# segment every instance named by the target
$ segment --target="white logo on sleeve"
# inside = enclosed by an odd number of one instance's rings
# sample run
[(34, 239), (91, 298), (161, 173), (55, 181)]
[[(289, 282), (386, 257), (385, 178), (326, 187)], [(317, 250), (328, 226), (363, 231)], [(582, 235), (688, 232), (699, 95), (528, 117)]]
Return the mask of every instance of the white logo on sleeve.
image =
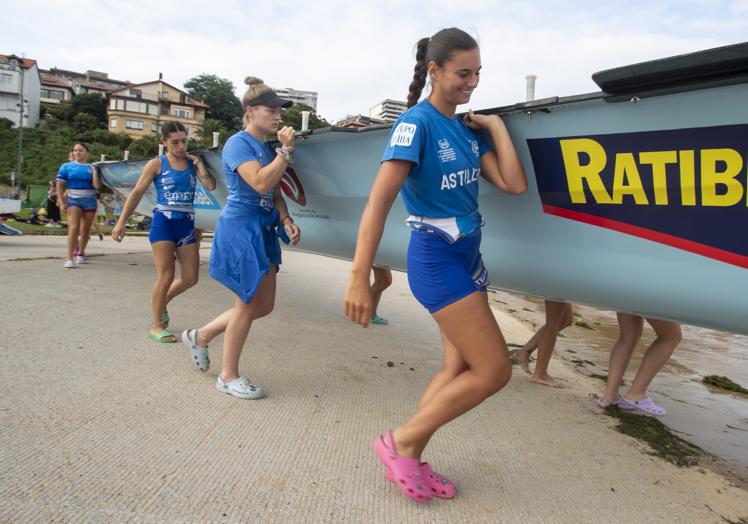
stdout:
[(416, 124), (412, 124), (401, 122), (395, 129), (391, 136), (390, 145), (391, 147), (398, 146), (411, 146), (417, 128)]

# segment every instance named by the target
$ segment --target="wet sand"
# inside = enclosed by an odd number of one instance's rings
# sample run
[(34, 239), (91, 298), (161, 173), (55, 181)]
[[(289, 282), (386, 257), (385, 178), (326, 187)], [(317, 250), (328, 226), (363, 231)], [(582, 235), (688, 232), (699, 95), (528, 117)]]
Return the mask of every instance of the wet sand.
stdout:
[[(704, 385), (701, 378), (710, 375), (723, 375), (744, 386), (748, 385), (748, 337), (691, 326), (683, 326), (683, 339), (670, 360), (654, 380), (650, 389), (651, 397), (669, 412), (659, 419), (679, 436), (721, 459), (725, 470), (747, 485), (748, 482), (748, 397)], [(574, 325), (566, 329), (559, 338), (556, 347), (556, 355), (578, 372), (586, 376), (607, 375), (609, 353), (618, 335), (618, 330), (615, 313), (584, 306), (574, 305)], [(498, 307), (525, 323), (533, 330), (544, 323), (543, 300), (502, 292), (491, 293), (491, 299)], [(654, 338), (654, 331), (645, 323), (644, 335), (635, 351), (624, 379), (629, 384), (646, 349)], [(600, 381), (599, 394), (604, 390)]]

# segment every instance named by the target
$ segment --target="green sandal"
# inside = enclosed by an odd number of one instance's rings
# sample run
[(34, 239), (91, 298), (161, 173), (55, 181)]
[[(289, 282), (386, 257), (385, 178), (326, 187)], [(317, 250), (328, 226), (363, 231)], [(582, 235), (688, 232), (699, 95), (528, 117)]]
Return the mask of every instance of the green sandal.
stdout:
[[(165, 329), (156, 334), (149, 332), (148, 335), (149, 338), (156, 341), (160, 343), (176, 343), (177, 341), (176, 336), (172, 333)], [(171, 337), (171, 339), (168, 338)]]
[(161, 317), (161, 323), (163, 324), (165, 328), (168, 328), (170, 320), (170, 318), (167, 310), (165, 309)]

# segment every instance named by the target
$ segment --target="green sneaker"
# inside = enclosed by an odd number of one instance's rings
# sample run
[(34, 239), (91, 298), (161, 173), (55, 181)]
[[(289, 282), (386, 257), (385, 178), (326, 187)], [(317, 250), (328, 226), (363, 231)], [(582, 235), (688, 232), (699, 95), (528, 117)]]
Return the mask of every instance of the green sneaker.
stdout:
[(371, 318), (370, 322), (373, 324), (384, 325), (388, 325), (389, 321), (386, 319), (377, 315), (375, 315)]

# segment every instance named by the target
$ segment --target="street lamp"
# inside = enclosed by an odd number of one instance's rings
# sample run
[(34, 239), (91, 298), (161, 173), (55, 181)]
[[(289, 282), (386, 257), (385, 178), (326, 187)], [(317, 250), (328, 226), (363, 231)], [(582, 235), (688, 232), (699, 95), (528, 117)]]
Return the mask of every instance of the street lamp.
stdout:
[(11, 65), (16, 67), (20, 75), (19, 108), (19, 142), (16, 179), (18, 186), (16, 193), (19, 199), (21, 192), (21, 179), (23, 163), (23, 137), (24, 103), (25, 103), (24, 96), (24, 76), (23, 69), (20, 62), (15, 57), (10, 60)]

